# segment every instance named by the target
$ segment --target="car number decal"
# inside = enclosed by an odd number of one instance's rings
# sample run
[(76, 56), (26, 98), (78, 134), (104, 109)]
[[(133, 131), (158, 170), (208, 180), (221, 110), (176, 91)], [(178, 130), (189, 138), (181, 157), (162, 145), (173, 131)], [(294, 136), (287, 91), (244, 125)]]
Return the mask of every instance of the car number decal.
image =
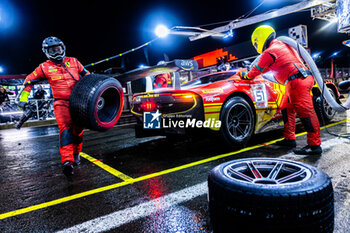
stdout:
[(265, 108), (268, 107), (268, 101), (266, 92), (266, 88), (264, 84), (254, 84), (250, 86), (253, 92), (254, 98), (256, 103), (256, 107), (257, 109), (261, 108)]

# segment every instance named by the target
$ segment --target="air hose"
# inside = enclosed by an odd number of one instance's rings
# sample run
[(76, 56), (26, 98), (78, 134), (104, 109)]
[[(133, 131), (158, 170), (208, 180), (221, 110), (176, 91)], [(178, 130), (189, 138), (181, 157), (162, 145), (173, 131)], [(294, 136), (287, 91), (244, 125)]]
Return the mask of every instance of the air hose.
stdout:
[[(276, 39), (278, 40), (289, 45), (298, 51), (300, 55), (310, 68), (313, 76), (318, 85), (319, 86), (323, 96), (328, 103), (335, 111), (340, 112), (344, 112), (350, 108), (350, 99), (348, 98), (346, 102), (342, 105), (337, 102), (332, 96), (328, 89), (329, 88), (325, 88), (325, 84), (323, 79), (315, 63), (310, 55), (303, 47), (299, 45), (297, 41), (294, 40), (289, 37), (283, 36), (281, 36)], [(268, 72), (264, 74), (263, 73), (262, 77), (272, 82), (278, 83), (273, 76), (272, 72)], [(259, 55), (252, 63), (250, 68), (254, 67), (257, 63), (260, 57)]]
[(281, 36), (276, 39), (280, 41), (289, 45), (295, 49), (300, 53), (300, 55), (308, 65), (310, 68), (314, 78), (318, 85), (325, 99), (332, 108), (333, 109), (338, 112), (344, 112), (350, 108), (350, 99), (348, 98), (346, 102), (343, 105), (336, 102), (336, 101), (332, 96), (328, 89), (329, 88), (325, 88), (325, 84), (323, 79), (315, 63), (309, 53), (301, 46), (294, 40), (290, 38), (285, 36)]

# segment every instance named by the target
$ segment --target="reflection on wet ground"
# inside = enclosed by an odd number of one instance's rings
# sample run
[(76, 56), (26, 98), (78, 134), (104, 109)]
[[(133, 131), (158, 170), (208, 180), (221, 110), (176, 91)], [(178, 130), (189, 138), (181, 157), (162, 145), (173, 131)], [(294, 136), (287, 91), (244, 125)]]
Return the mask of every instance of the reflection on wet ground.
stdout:
[[(206, 195), (202, 189), (205, 185), (209, 171), (218, 164), (237, 158), (254, 157), (286, 157), (308, 163), (319, 167), (331, 176), (334, 186), (336, 202), (336, 232), (344, 232), (349, 223), (349, 185), (350, 171), (349, 142), (343, 139), (336, 141), (333, 136), (322, 130), (322, 140), (325, 148), (323, 156), (295, 157), (290, 150), (271, 145), (262, 145), (256, 148), (218, 159), (206, 160), (215, 156), (238, 150), (228, 147), (218, 135), (204, 133), (198, 137), (174, 139), (170, 140), (164, 137), (136, 139), (132, 127), (118, 127), (104, 133), (84, 131), (84, 153), (132, 178), (131, 184), (113, 175), (93, 162), (83, 159), (72, 181), (67, 181), (61, 172), (58, 150), (58, 129), (54, 125), (46, 127), (24, 128), (20, 131), (14, 130), (0, 130), (0, 204), (1, 214), (58, 200), (58, 203), (45, 208), (41, 208), (0, 220), (0, 232), (51, 232), (85, 224), (92, 220), (101, 221), (107, 216), (118, 216), (118, 220), (111, 221), (121, 224), (98, 229), (113, 232), (211, 232)], [(254, 136), (247, 147), (250, 147), (268, 142), (282, 137), (282, 131), (275, 131)], [(328, 128), (332, 132), (343, 133), (348, 132), (348, 124), (344, 123)], [(296, 139), (299, 147), (306, 145), (306, 139), (303, 135)], [(193, 193), (181, 192), (188, 189)], [(176, 193), (182, 197), (171, 196)], [(89, 190), (96, 190), (90, 195)], [(78, 196), (85, 192), (82, 198)], [(346, 119), (341, 116), (338, 120)], [(158, 171), (164, 173), (157, 175)]]

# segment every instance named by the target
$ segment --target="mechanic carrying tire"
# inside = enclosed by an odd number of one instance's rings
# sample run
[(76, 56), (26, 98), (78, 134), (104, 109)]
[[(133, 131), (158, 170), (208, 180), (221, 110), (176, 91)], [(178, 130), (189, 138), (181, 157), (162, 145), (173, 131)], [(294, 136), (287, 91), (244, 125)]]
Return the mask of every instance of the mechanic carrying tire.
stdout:
[(240, 72), (241, 79), (252, 79), (261, 74), (269, 71), (273, 72), (277, 81), (281, 84), (286, 86), (286, 97), (281, 105), (284, 124), (284, 135), (285, 139), (276, 143), (277, 145), (292, 148), (296, 147), (295, 136), (295, 122), (296, 114), (300, 119), (307, 133), (307, 146), (293, 150), (295, 154), (312, 155), (322, 153), (319, 122), (313, 106), (313, 102), (311, 94), (311, 90), (314, 84), (314, 79), (310, 72), (303, 63), (297, 51), (290, 46), (280, 41), (275, 39), (276, 35), (275, 30), (271, 27), (267, 25), (263, 25), (256, 28), (253, 33), (251, 39), (253, 45), (257, 51), (261, 56), (257, 64), (248, 72)]
[(47, 37), (42, 44), (42, 50), (49, 60), (39, 65), (31, 74), (27, 76), (24, 82), (24, 88), (20, 95), (20, 101), (18, 105), (21, 109), (25, 110), (28, 105), (28, 97), (33, 86), (44, 79), (47, 79), (52, 89), (54, 100), (54, 111), (59, 130), (59, 145), (63, 172), (68, 178), (74, 174), (73, 170), (80, 162), (80, 153), (82, 149), (83, 135), (83, 128), (89, 128), (94, 130), (103, 131), (109, 129), (115, 125), (121, 115), (124, 101), (123, 90), (119, 82), (115, 79), (107, 76), (95, 74), (90, 74), (76, 58), (65, 56), (66, 52), (64, 43), (56, 37)]
[(42, 45), (42, 50), (49, 60), (40, 64), (32, 73), (27, 76), (24, 82), (24, 88), (21, 93), (19, 107), (24, 110), (28, 104), (28, 97), (35, 83), (47, 79), (52, 89), (54, 100), (55, 98), (54, 107), (55, 116), (59, 129), (59, 144), (63, 173), (67, 176), (73, 175), (73, 165), (79, 165), (79, 154), (82, 148), (83, 129), (73, 124), (69, 109), (69, 98), (73, 88), (80, 78), (89, 74), (89, 73), (76, 58), (65, 56), (65, 46), (63, 42), (56, 37), (49, 37), (44, 39)]

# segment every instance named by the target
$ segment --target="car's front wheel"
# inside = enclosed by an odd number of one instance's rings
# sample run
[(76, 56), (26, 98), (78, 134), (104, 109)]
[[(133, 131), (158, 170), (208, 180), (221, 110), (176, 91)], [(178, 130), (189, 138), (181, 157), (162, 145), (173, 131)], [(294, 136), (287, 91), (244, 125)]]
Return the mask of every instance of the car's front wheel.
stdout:
[(246, 100), (242, 97), (236, 96), (228, 100), (224, 105), (221, 115), (221, 133), (225, 139), (230, 145), (235, 146), (244, 146), (248, 141), (251, 137), (254, 131), (255, 121), (255, 116), (253, 112), (252, 108)]

